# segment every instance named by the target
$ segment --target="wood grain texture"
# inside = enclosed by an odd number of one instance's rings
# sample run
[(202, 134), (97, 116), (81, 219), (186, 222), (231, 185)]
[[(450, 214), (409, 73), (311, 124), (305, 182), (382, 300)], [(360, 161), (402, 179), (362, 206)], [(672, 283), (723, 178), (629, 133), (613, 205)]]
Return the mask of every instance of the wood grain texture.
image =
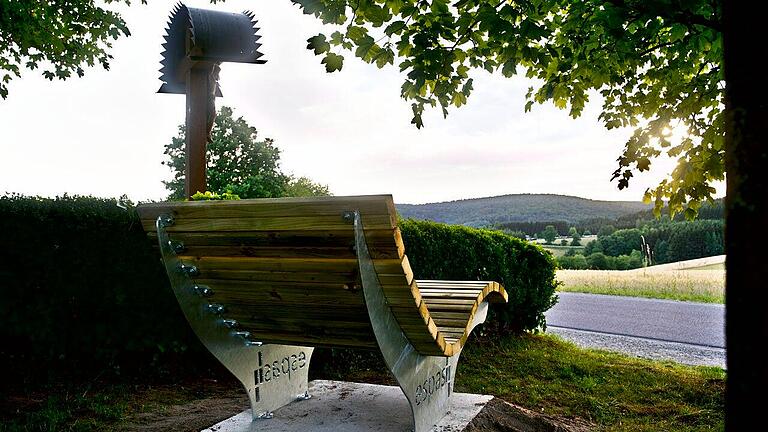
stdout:
[(185, 264), (197, 267), (196, 283), (210, 287), (213, 291), (210, 302), (225, 305), (224, 317), (238, 320), (240, 328), (250, 331), (255, 339), (268, 343), (300, 344), (310, 346), (333, 346), (375, 349), (376, 345), (361, 287), (352, 223), (342, 217), (345, 211), (360, 210), (368, 245), (379, 280), (392, 312), (405, 335), (419, 352), (426, 355), (449, 356), (461, 349), (469, 334), (468, 327), (482, 301), (506, 301), (507, 295), (499, 283), (487, 281), (461, 281), (415, 280), (396, 221), (396, 211), (390, 195), (377, 196), (270, 199), (209, 202), (179, 202), (146, 204), (138, 208), (143, 227), (154, 239), (155, 219), (162, 214), (173, 214), (174, 222), (167, 230), (172, 241), (184, 245), (178, 257)]

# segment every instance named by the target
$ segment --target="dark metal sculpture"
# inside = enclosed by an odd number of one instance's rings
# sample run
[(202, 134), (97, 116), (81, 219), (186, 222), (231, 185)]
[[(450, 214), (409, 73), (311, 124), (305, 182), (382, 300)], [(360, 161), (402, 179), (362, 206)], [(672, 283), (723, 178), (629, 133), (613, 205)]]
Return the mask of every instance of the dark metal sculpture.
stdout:
[(260, 52), (255, 18), (253, 12), (231, 13), (187, 7), (179, 2), (172, 12), (166, 30), (161, 72), (162, 85), (158, 93), (187, 94), (186, 118), (186, 157), (185, 192), (188, 197), (199, 191), (203, 193), (206, 189), (205, 150), (215, 118), (215, 96), (222, 96), (218, 82), (219, 66), (222, 62), (265, 63)]

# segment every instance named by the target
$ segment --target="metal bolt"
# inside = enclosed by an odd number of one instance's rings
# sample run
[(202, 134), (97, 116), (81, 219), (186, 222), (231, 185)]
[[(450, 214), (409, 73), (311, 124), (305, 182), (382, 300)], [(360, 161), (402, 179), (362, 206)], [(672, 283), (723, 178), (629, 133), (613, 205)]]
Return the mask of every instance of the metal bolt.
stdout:
[(158, 218), (156, 224), (160, 227), (165, 227), (170, 226), (174, 224), (174, 219), (171, 215), (165, 214), (161, 214)]
[(230, 319), (224, 319), (220, 322), (222, 322), (222, 324), (228, 328), (233, 329), (237, 327), (238, 326), (238, 322), (236, 320)]
[(199, 271), (197, 267), (192, 265), (189, 266), (184, 264), (179, 265), (179, 270), (184, 273), (188, 276), (193, 277), (199, 275)]
[(263, 345), (263, 343), (259, 341), (246, 340), (245, 343), (246, 346), (251, 347), (258, 347)]
[(183, 242), (180, 242), (169, 240), (169, 245), (173, 251), (177, 254), (184, 252), (186, 248)]
[(201, 285), (197, 285), (196, 283), (193, 288), (195, 292), (199, 295), (203, 297), (209, 297), (213, 295), (214, 291), (210, 288), (207, 286)]
[(307, 391), (304, 392), (306, 393), (298, 395), (296, 399), (298, 401), (304, 401), (309, 399), (313, 396)]
[(218, 304), (208, 304), (206, 307), (207, 311), (214, 314), (218, 315), (222, 314), (225, 310), (225, 306)]
[(272, 419), (274, 415), (273, 412), (269, 411), (266, 411), (258, 416), (259, 419)]
[(246, 339), (250, 337), (251, 333), (247, 331), (235, 331), (231, 333), (235, 336), (242, 337), (240, 338)]
[(344, 221), (349, 223), (353, 222), (354, 218), (354, 212), (350, 211), (344, 211), (342, 215)]

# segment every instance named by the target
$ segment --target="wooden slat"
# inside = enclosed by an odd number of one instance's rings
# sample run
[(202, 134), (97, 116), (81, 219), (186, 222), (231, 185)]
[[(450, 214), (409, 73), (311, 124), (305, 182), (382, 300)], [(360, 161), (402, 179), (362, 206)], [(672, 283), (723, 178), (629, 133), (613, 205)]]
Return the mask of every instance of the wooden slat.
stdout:
[(346, 273), (318, 272), (281, 272), (268, 270), (264, 271), (201, 269), (199, 279), (234, 281), (242, 281), (265, 282), (271, 281), (282, 282), (316, 282), (339, 283), (355, 284), (357, 280), (357, 271)]
[[(197, 266), (200, 271), (209, 270), (267, 271), (290, 272), (309, 272), (354, 273), (358, 272), (358, 264), (356, 259), (305, 258), (273, 258), (239, 257), (197, 257), (180, 255), (180, 260), (185, 264)], [(373, 260), (377, 268), (387, 269), (399, 266), (400, 260)]]
[(185, 248), (183, 254), (188, 256), (203, 257), (250, 257), (273, 258), (336, 258), (355, 259), (356, 255), (350, 247), (263, 247), (241, 246), (191, 246)]
[(390, 217), (392, 227), (396, 226), (396, 212), (391, 195), (376, 195), (372, 196), (320, 197), (237, 200), (233, 201), (177, 202), (154, 203), (141, 205), (138, 209), (141, 219), (156, 220), (160, 214), (171, 212), (177, 217), (197, 219), (202, 218), (212, 218), (216, 219), (246, 217), (276, 217), (302, 215), (307, 216), (342, 216), (343, 211), (350, 211), (359, 210), (363, 219), (363, 223), (367, 226), (366, 217), (376, 215), (386, 215)]
[[(181, 241), (188, 245), (213, 245), (272, 246), (355, 246), (354, 233), (350, 226), (338, 229), (320, 231), (296, 230), (275, 231), (271, 232), (257, 231), (252, 232), (242, 231), (186, 232), (175, 232), (170, 235), (171, 239)], [(371, 229), (365, 231), (367, 241), (369, 246), (373, 245), (378, 247), (391, 246), (395, 230), (389, 229)], [(156, 239), (156, 234), (154, 228), (147, 232), (149, 236)]]
[(243, 306), (236, 304), (225, 304), (226, 308), (225, 315), (229, 316), (246, 317), (253, 320), (263, 321), (285, 319), (293, 320), (297, 322), (313, 321), (314, 320), (321, 321), (326, 320), (333, 321), (356, 322), (364, 323), (369, 321), (367, 310), (363, 307), (338, 305), (334, 308), (307, 307), (306, 305), (296, 305), (288, 304), (277, 307), (273, 304), (267, 303), (260, 305), (251, 305)]
[[(261, 247), (239, 246), (194, 246), (185, 248), (184, 254), (190, 256), (202, 257), (206, 256), (213, 257), (251, 257), (274, 258), (331, 258), (356, 259), (356, 255), (352, 248), (346, 247)], [(395, 249), (375, 249), (369, 249), (371, 257), (375, 259), (395, 259), (399, 258)]]
[(210, 298), (211, 302), (226, 304), (251, 305), (259, 306), (267, 302), (279, 308), (289, 304), (294, 305), (305, 305), (306, 307), (351, 306), (365, 307), (362, 291), (357, 287), (344, 284), (310, 283), (284, 283), (280, 284), (239, 282), (235, 281), (199, 281), (199, 283), (210, 287), (214, 293)]
[[(180, 232), (223, 231), (293, 231), (297, 230), (308, 231), (321, 231), (347, 228), (351, 230), (351, 225), (339, 216), (286, 216), (277, 218), (269, 217), (237, 218), (211, 219), (199, 219), (179, 218), (171, 225), (166, 228), (169, 233)], [(387, 229), (394, 229), (388, 215), (375, 215), (367, 217), (366, 227), (374, 230)], [(145, 231), (155, 230), (155, 219), (142, 219), (142, 225)]]

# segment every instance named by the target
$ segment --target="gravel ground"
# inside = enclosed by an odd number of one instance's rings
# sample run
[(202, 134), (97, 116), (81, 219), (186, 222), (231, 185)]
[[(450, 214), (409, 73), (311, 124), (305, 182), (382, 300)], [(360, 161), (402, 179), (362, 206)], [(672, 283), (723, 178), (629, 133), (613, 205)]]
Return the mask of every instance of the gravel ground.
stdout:
[(725, 349), (672, 342), (661, 341), (629, 336), (616, 335), (549, 326), (546, 331), (571, 341), (580, 347), (603, 349), (656, 360), (670, 360), (684, 364), (693, 365), (713, 366), (725, 369)]

